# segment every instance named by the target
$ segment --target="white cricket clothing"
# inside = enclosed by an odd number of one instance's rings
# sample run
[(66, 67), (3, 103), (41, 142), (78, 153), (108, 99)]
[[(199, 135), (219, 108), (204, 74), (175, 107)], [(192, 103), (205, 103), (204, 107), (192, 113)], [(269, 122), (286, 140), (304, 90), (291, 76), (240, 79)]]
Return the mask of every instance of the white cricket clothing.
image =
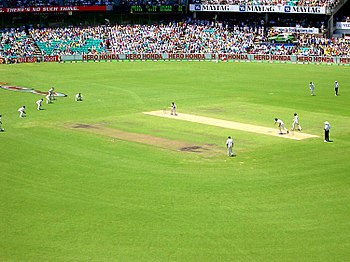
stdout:
[(292, 125), (292, 130), (296, 129), (295, 128), (295, 125), (296, 127), (297, 125), (300, 132), (302, 128), (301, 127), (299, 123), (298, 115), (294, 116), (294, 117)]
[(83, 96), (79, 93), (77, 95), (76, 93), (75, 100), (78, 101), (82, 101), (83, 100)]
[(51, 102), (51, 98), (50, 94), (49, 94), (45, 96), (46, 100), (46, 104), (49, 104)]
[(276, 121), (277, 124), (278, 122), (279, 126), (282, 125), (284, 125), (284, 122), (282, 120), (278, 119)]
[(325, 126), (324, 125), (324, 130), (329, 131), (331, 127), (329, 123), (330, 122), (324, 122)]
[(41, 99), (37, 101), (36, 102), (37, 106), (37, 110), (40, 110), (42, 101)]
[(311, 95), (314, 95), (314, 87), (315, 89), (314, 83), (310, 83), (309, 86)]
[(54, 93), (54, 87), (51, 87), (48, 92), (49, 98), (50, 96), (50, 101), (53, 100), (55, 100)]
[(294, 115), (294, 120), (292, 121), (296, 124), (299, 124), (298, 115), (296, 115), (295, 117)]
[(284, 123), (281, 119), (278, 119), (274, 122), (277, 123), (278, 123), (280, 134), (284, 134), (283, 133), (284, 130), (287, 134), (288, 132), (289, 131), (285, 128)]
[(233, 143), (233, 139), (232, 138), (228, 138), (226, 142), (226, 144), (228, 147), (232, 147), (234, 142)]
[(172, 115), (176, 115), (177, 114), (176, 111), (177, 107), (175, 103), (172, 103), (171, 106), (171, 113)]
[(232, 156), (232, 151), (233, 145), (234, 143), (232, 138), (228, 138), (226, 142), (226, 145), (228, 149), (228, 156)]
[(20, 113), (19, 117), (23, 117), (23, 116), (25, 112), (25, 109), (22, 105), (22, 107), (18, 109), (19, 114)]

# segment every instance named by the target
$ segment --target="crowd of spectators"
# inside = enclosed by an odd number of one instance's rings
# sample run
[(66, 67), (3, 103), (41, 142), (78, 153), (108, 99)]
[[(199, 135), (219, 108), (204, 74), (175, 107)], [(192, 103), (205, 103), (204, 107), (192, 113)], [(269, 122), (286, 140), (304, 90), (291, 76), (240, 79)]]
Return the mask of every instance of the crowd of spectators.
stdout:
[(6, 7), (10, 8), (19, 7), (29, 7), (48, 6), (81, 6), (102, 5), (111, 5), (113, 4), (113, 0), (0, 0), (0, 7)]
[(80, 53), (84, 53), (88, 52), (92, 54), (97, 53), (105, 52), (105, 46), (103, 40), (105, 37), (104, 32), (101, 31), (102, 27), (88, 27), (84, 28), (78, 27), (67, 27), (63, 28), (55, 28), (35, 29), (33, 28), (29, 29), (29, 33), (39, 47), (41, 47), (41, 51), (43, 55), (70, 55)]
[[(111, 25), (82, 28), (78, 27), (33, 29), (29, 31), (31, 37), (26, 37), (24, 31), (12, 30), (2, 33), (0, 41), (0, 56), (17, 55), (32, 56), (35, 49), (34, 43), (44, 43), (48, 49), (41, 48), (42, 55), (62, 55), (106, 53), (124, 54), (147, 53), (215, 53), (248, 54), (305, 55), (350, 56), (350, 41), (342, 38), (327, 39), (321, 35), (302, 33), (295, 33), (295, 43), (289, 44), (274, 44), (269, 41), (269, 35), (274, 30), (267, 30), (263, 26), (253, 27), (236, 25), (231, 27), (210, 23), (206, 21), (196, 21), (191, 23), (183, 22), (154, 25)], [(88, 49), (81, 49), (88, 43), (92, 44)]]
[(24, 30), (22, 29), (9, 29), (1, 31), (0, 36), (0, 57), (6, 58), (10, 58), (28, 56), (33, 56), (35, 49), (35, 44), (32, 38), (28, 38)]

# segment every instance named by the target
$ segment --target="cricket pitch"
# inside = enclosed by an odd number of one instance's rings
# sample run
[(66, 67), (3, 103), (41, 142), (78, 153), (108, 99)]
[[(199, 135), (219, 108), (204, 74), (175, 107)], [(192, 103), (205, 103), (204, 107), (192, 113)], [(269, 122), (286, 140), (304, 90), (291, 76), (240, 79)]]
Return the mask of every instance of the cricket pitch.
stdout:
[(274, 136), (284, 138), (296, 140), (301, 140), (311, 138), (316, 138), (320, 136), (299, 132), (295, 131), (291, 131), (287, 134), (280, 135), (279, 132), (278, 127), (272, 128), (248, 124), (237, 122), (218, 119), (188, 114), (182, 113), (175, 115), (177, 116), (172, 115), (168, 112), (163, 110), (157, 110), (159, 111), (144, 112), (142, 113), (149, 115), (168, 118), (186, 121), (198, 123), (220, 127), (237, 130), (255, 133), (266, 135)]

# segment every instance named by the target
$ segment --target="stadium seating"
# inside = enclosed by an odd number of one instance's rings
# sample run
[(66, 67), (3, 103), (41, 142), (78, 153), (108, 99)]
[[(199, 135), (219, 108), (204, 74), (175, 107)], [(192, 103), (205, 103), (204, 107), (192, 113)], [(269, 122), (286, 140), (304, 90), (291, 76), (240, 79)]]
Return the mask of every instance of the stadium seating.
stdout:
[[(296, 34), (294, 44), (275, 44), (270, 41), (264, 27), (235, 26), (231, 27), (216, 26), (206, 23), (193, 21), (192, 23), (174, 23), (166, 25), (121, 25), (109, 26), (56, 28), (30, 29), (28, 36), (24, 30), (12, 29), (1, 33), (0, 44), (0, 57), (34, 56), (36, 49), (42, 55), (61, 55), (111, 53), (119, 54), (142, 53), (232, 53), (247, 54), (251, 53), (289, 55), (293, 54), (310, 55), (331, 55), (335, 56), (350, 55), (350, 40), (339, 38), (328, 39), (320, 35), (301, 33)], [(269, 33), (278, 34), (271, 29)]]
[(27, 37), (26, 33), (24, 30), (16, 29), (11, 29), (9, 30), (5, 30), (1, 32), (0, 39), (0, 57), (15, 58), (21, 56), (30, 56), (34, 55), (35, 48), (35, 44), (33, 43), (32, 39)]
[(198, 24), (194, 23), (190, 24), (178, 23), (179, 24), (161, 25), (129, 25), (101, 26), (85, 28), (55, 29), (38, 29), (30, 31), (32, 36), (43, 54), (49, 55), (103, 53), (108, 51), (105, 43), (105, 39), (109, 39), (110, 47), (110, 52), (119, 54), (136, 53), (249, 53), (274, 54), (296, 54), (319, 55), (346, 55), (350, 54), (350, 43), (343, 39), (327, 39), (321, 36), (310, 34), (296, 34), (296, 44), (276, 44), (270, 43), (263, 27), (243, 27), (235, 26), (231, 28), (217, 27), (207, 24)]
[(87, 28), (59, 28), (53, 29), (49, 28), (41, 29), (30, 29), (29, 31), (31, 36), (37, 45), (40, 50), (41, 54), (46, 55), (65, 55), (80, 54), (97, 53), (101, 53), (106, 52), (106, 48), (103, 45), (103, 39), (98, 36), (93, 27)]
[(105, 48), (99, 46), (102, 40), (95, 40), (87, 39), (84, 44), (79, 41), (70, 40), (68, 41), (52, 40), (54, 41), (44, 42), (36, 41), (36, 43), (40, 50), (43, 55), (51, 55), (72, 54), (85, 54), (93, 52), (101, 53), (106, 51)]

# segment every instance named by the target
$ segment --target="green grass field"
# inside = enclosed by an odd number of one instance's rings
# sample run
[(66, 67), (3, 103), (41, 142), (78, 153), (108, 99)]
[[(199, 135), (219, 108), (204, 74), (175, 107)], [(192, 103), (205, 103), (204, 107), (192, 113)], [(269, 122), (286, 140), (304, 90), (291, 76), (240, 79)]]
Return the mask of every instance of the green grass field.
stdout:
[[(41, 96), (0, 89), (0, 112), (5, 132), (0, 133), (0, 261), (350, 261), (350, 103), (350, 68), (338, 66), (246, 63), (178, 62), (124, 62), (120, 63), (32, 64), (0, 65), (0, 81), (46, 91), (53, 85), (57, 91), (68, 94), (67, 98), (59, 98), (52, 104), (42, 106), (45, 110), (37, 111), (34, 103)], [(141, 112), (165, 109), (172, 101), (176, 101), (179, 112), (269, 127), (273, 127), (275, 117), (282, 118), (290, 129), (294, 112), (298, 113), (304, 132), (321, 136), (299, 141), (146, 115)], [(76, 124), (102, 125), (125, 132), (163, 138), (176, 143), (199, 145), (211, 144), (213, 149), (198, 153), (130, 141), (86, 131), (82, 128), (68, 128)], [(234, 136), (236, 157), (230, 158), (226, 155), (225, 141), (228, 135)], [(332, 127), (330, 134), (333, 143), (323, 143), (323, 121), (329, 121)], [(22, 104), (27, 106), (27, 118), (19, 119), (17, 110)], [(334, 97), (333, 80), (340, 82), (340, 96)], [(310, 96), (308, 85), (309, 81), (314, 81), (316, 97)], [(84, 102), (74, 102), (74, 95), (79, 92), (84, 95)]]

